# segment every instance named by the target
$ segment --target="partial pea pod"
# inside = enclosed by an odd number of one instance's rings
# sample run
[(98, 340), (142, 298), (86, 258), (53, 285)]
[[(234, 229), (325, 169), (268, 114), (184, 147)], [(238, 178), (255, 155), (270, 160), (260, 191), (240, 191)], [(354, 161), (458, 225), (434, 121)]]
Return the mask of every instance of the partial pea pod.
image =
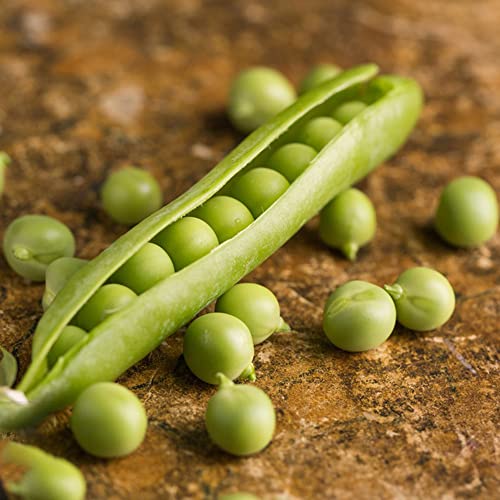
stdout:
[[(289, 239), (335, 195), (363, 177), (400, 147), (414, 126), (420, 112), (422, 100), (420, 87), (413, 80), (392, 76), (384, 76), (373, 79), (377, 72), (377, 66), (365, 65), (347, 71), (303, 95), (291, 106), (250, 135), (201, 180), (184, 194), (137, 225), (72, 276), (42, 317), (34, 334), (32, 362), (17, 389), (26, 393), (29, 403), (23, 406), (12, 403), (0, 403), (0, 429), (7, 430), (36, 424), (48, 414), (71, 403), (86, 386), (99, 381), (113, 380), (153, 350), (165, 339), (267, 258)], [(63, 329), (101, 285), (126, 261), (163, 229), (191, 212), (213, 196), (230, 187), (230, 181), (241, 172), (266, 164), (266, 160), (281, 146), (293, 141), (304, 124), (313, 117), (327, 115), (342, 101), (359, 98), (360, 92), (370, 96), (370, 104), (323, 147), (305, 169), (275, 201), (248, 226), (200, 258), (162, 280), (118, 312), (108, 317), (58, 360), (50, 372), (45, 371), (47, 355)]]

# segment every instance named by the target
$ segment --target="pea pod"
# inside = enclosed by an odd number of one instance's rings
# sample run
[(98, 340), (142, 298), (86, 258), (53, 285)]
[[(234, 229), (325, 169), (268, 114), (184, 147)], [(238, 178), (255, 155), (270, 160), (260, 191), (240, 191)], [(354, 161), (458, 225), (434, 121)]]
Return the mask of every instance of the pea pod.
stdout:
[(61, 357), (48, 374), (43, 369), (47, 354), (63, 329), (96, 291), (117, 269), (158, 233), (217, 194), (241, 171), (264, 165), (269, 156), (282, 145), (292, 142), (307, 121), (318, 116), (327, 116), (339, 103), (357, 98), (365, 85), (375, 76), (377, 69), (375, 65), (365, 65), (344, 72), (336, 78), (307, 93), (288, 108), (249, 136), (201, 180), (184, 194), (137, 225), (72, 276), (41, 319), (34, 334), (32, 362), (17, 389), (26, 392), (29, 403), (23, 406), (7, 403), (0, 405), (0, 429), (6, 430), (35, 424), (51, 412), (72, 402), (84, 388), (98, 381), (114, 380), (127, 369), (144, 357), (197, 313), (266, 259), (289, 239), (335, 195), (360, 179), (381, 162), (395, 152), (404, 141), (415, 124), (421, 108), (421, 90), (414, 81), (394, 76), (382, 76), (369, 83), (381, 90), (381, 97), (353, 119), (320, 151), (305, 170), (275, 202), (243, 230), (202, 257), (164, 279), (138, 297), (128, 305), (93, 328), (88, 335)]

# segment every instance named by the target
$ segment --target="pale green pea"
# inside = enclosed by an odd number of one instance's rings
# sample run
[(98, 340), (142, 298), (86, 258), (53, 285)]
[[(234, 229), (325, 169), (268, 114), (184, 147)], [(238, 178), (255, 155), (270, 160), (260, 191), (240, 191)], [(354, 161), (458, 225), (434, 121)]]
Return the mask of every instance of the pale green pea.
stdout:
[(49, 368), (53, 366), (61, 356), (62, 356), (87, 335), (87, 332), (78, 327), (71, 325), (67, 325), (62, 331), (57, 340), (52, 347), (47, 357)]
[(299, 94), (302, 94), (320, 85), (325, 82), (334, 78), (342, 72), (341, 68), (333, 64), (321, 64), (312, 68), (307, 74), (301, 83), (300, 86)]
[(11, 161), (10, 157), (4, 152), (0, 150), (0, 196), (1, 196), (4, 190), (5, 178), (5, 172), (6, 168), (9, 164)]
[(296, 143), (289, 143), (279, 148), (269, 159), (267, 163), (269, 167), (279, 172), (291, 183), (304, 171), (312, 160), (317, 155), (316, 150), (306, 144)]
[(318, 117), (312, 119), (304, 125), (296, 137), (296, 141), (309, 145), (317, 151), (319, 151), (335, 137), (342, 129), (342, 125), (331, 117)]
[(358, 101), (350, 101), (342, 104), (337, 107), (332, 114), (332, 117), (340, 123), (345, 125), (350, 121), (357, 115), (367, 108), (367, 106), (364, 102)]

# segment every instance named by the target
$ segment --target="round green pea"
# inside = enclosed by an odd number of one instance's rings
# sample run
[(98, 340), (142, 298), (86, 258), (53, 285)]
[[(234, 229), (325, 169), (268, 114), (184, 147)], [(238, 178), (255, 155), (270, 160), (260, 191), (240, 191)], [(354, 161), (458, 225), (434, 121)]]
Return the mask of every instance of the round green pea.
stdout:
[(335, 137), (342, 129), (342, 125), (331, 117), (320, 117), (314, 118), (307, 122), (299, 132), (295, 140), (310, 146), (317, 151), (319, 151)]
[(393, 331), (396, 320), (396, 309), (390, 296), (382, 288), (364, 281), (354, 280), (339, 286), (330, 296), (325, 307), (323, 321), (323, 330), (332, 344), (345, 351), (354, 352), (366, 351), (377, 347), (387, 340)]
[(316, 155), (316, 150), (306, 144), (296, 143), (289, 143), (279, 148), (268, 160), (268, 166), (280, 173), (291, 183), (300, 175), (301, 175)]
[(42, 300), (42, 306), (44, 310), (46, 310), (71, 277), (89, 261), (73, 257), (62, 257), (50, 263), (47, 267), (45, 277), (45, 288)]
[(452, 245), (459, 247), (472, 247), (481, 245), (493, 237), (497, 230), (499, 218), (499, 208), (497, 198), (494, 190), (487, 182), (477, 177), (465, 176), (451, 181), (442, 192), (435, 218), (435, 228), (441, 238)]
[(320, 220), (319, 233), (322, 240), (330, 247), (341, 250), (348, 259), (352, 261), (356, 259), (358, 249), (373, 239), (376, 229), (376, 215), (374, 207), (369, 198), (362, 192), (354, 188), (350, 188), (337, 196), (327, 204), (320, 214)]
[(137, 296), (130, 288), (117, 284), (107, 284), (98, 289), (96, 292), (77, 313), (74, 320), (75, 324), (87, 331), (91, 331), (96, 326), (102, 322), (108, 317), (130, 304)]
[(5, 176), (5, 171), (10, 162), (10, 158), (5, 152), (1, 151), (0, 152), (0, 196), (1, 196), (4, 190)]
[(245, 492), (238, 492), (236, 493), (231, 493), (220, 495), (218, 496), (218, 500), (261, 500), (256, 496), (252, 494)]
[(321, 64), (314, 67), (307, 74), (301, 83), (300, 86), (299, 94), (302, 94), (312, 89), (317, 87), (323, 83), (336, 77), (342, 72), (341, 68), (333, 64)]
[(205, 416), (206, 427), (211, 440), (224, 451), (237, 456), (248, 456), (259, 452), (265, 448), (270, 442), (274, 433), (276, 422), (275, 410), (271, 401), (265, 392), (252, 385), (236, 385), (223, 375), (218, 375), (220, 386), (215, 395), (209, 400)]
[(248, 133), (256, 129), (293, 103), (296, 99), (296, 93), (290, 82), (279, 72), (273, 69), (264, 67), (254, 67), (241, 72), (232, 83), (229, 96), (228, 115), (235, 128), (244, 133)]
[(247, 326), (240, 319), (225, 313), (216, 312), (203, 315), (194, 320), (189, 326), (184, 337), (184, 344), (183, 353), (185, 361), (192, 373), (205, 382), (212, 384), (218, 384), (217, 372), (221, 372), (230, 379), (237, 379), (251, 365), (254, 353), (254, 348), (251, 334)]
[(148, 172), (142, 169), (134, 167), (127, 167), (110, 174), (103, 185), (101, 191), (101, 198), (104, 209), (112, 219), (121, 224), (130, 225), (136, 224), (157, 210), (162, 206), (162, 195), (160, 187), (155, 178)]
[(216, 233), (205, 221), (195, 217), (186, 216), (170, 225), (160, 232), (152, 241), (163, 248), (169, 255), (174, 265), (176, 272), (207, 254), (219, 244)]
[(250, 170), (234, 180), (230, 187), (230, 194), (244, 204), (250, 211), (255, 218), (262, 214), (268, 208), (288, 189), (289, 183), (283, 175), (276, 171), (268, 168), (258, 167)]
[(87, 332), (78, 327), (71, 325), (67, 325), (62, 331), (59, 336), (59, 337), (52, 347), (47, 356), (48, 365), (51, 367), (56, 363), (58, 359), (62, 356), (87, 335)]
[(426, 331), (435, 329), (443, 325), (452, 316), (455, 306), (455, 297), (453, 289), (448, 280), (436, 270), (424, 267), (414, 267), (403, 272), (393, 285), (385, 285), (385, 289), (392, 297), (396, 306), (398, 322), (407, 328), (417, 331)]
[(66, 225), (51, 217), (43, 215), (25, 215), (14, 220), (8, 227), (4, 235), (3, 244), (4, 255), (10, 267), (19, 275), (33, 281), (44, 281), (47, 266), (56, 259), (73, 256), (75, 251), (75, 240), (73, 235)]
[(109, 382), (100, 382), (89, 387), (82, 392), (74, 405), (70, 422), (72, 432), (79, 445), (88, 453), (95, 456), (105, 458), (112, 458), (125, 456), (136, 450), (144, 440), (147, 428), (147, 416), (144, 408), (139, 399), (130, 391), (121, 385)]
[(228, 196), (215, 196), (191, 213), (193, 216), (203, 220), (214, 230), (220, 243), (230, 239), (251, 224), (254, 220), (253, 216), (246, 206), (236, 199)]
[(229, 314), (238, 318), (246, 324), (252, 336), (254, 345), (262, 342), (279, 329), (283, 327), (283, 321), (280, 315), (280, 307), (278, 301), (273, 293), (268, 289), (261, 285), (253, 283), (241, 283), (236, 285), (229, 290), (218, 299), (214, 308), (218, 312)]
[(110, 282), (121, 284), (129, 288), (137, 294), (141, 294), (163, 279), (174, 273), (174, 266), (169, 256), (163, 248), (153, 243), (146, 243), (143, 247), (115, 272), (110, 278)]
[(332, 117), (340, 123), (345, 125), (350, 121), (357, 115), (363, 111), (367, 106), (364, 102), (358, 101), (350, 101), (342, 104), (337, 107), (332, 114)]

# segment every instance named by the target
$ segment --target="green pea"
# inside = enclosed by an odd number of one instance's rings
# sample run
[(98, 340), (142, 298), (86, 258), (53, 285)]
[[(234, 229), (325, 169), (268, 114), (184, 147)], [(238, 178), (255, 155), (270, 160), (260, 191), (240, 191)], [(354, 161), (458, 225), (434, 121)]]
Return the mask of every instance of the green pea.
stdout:
[(49, 454), (35, 447), (14, 442), (8, 442), (3, 450), (2, 457), (6, 463), (12, 463), (24, 467), (26, 471), (19, 482), (7, 482), (7, 491), (25, 500), (83, 500), (86, 495), (86, 483), (84, 477), (77, 467), (65, 460)]
[(330, 247), (341, 250), (349, 260), (354, 261), (360, 247), (366, 244), (373, 239), (376, 229), (376, 215), (374, 207), (369, 198), (362, 192), (355, 188), (351, 188), (337, 195), (320, 213), (320, 224), (319, 231), (321, 239)]
[(323, 329), (330, 342), (340, 349), (351, 352), (357, 352), (366, 351), (377, 347), (387, 340), (393, 331), (396, 320), (396, 310), (392, 299), (382, 288), (364, 281), (354, 280), (339, 286), (330, 296), (325, 306), (323, 322)]
[(8, 227), (4, 235), (3, 246), (4, 255), (10, 267), (19, 275), (33, 281), (44, 281), (47, 266), (55, 260), (61, 257), (70, 257), (74, 255), (75, 249), (75, 241), (72, 233), (64, 224), (51, 217), (42, 215), (25, 215), (14, 220)]
[(254, 345), (261, 343), (276, 331), (288, 328), (280, 316), (280, 307), (278, 301), (273, 293), (268, 289), (263, 286), (253, 283), (240, 283), (233, 287), (219, 298), (216, 303), (215, 310), (218, 312), (229, 314), (238, 318), (245, 323), (249, 329), (252, 336)]
[(63, 355), (87, 335), (87, 332), (78, 327), (71, 325), (67, 325), (62, 331), (59, 337), (52, 347), (47, 357), (49, 367), (52, 367), (57, 361)]
[(252, 494), (245, 492), (238, 492), (236, 493), (232, 493), (220, 495), (218, 496), (218, 500), (261, 500), (256, 496)]
[(393, 285), (385, 285), (385, 289), (392, 297), (396, 306), (398, 322), (407, 328), (418, 331), (426, 331), (435, 329), (443, 325), (452, 316), (455, 306), (455, 297), (453, 289), (448, 280), (436, 270), (424, 267), (414, 267), (403, 272)]
[(254, 220), (252, 215), (245, 205), (236, 199), (228, 196), (214, 196), (192, 213), (193, 216), (203, 220), (214, 230), (220, 243), (230, 239), (251, 224)]
[(264, 67), (254, 67), (241, 72), (233, 82), (231, 86), (229, 97), (228, 115), (235, 128), (244, 133), (253, 131), (293, 103), (296, 99), (296, 93), (290, 82), (279, 72), (273, 69)]
[(133, 291), (123, 285), (115, 284), (107, 284), (98, 289), (96, 292), (78, 312), (75, 317), (74, 323), (85, 330), (90, 331), (96, 326), (102, 322), (108, 317), (130, 304), (137, 296)]
[(309, 145), (317, 151), (319, 151), (335, 137), (342, 129), (342, 125), (331, 117), (318, 117), (312, 119), (304, 125), (304, 127), (300, 130), (296, 139), (299, 142)]
[(350, 121), (357, 115), (363, 111), (367, 106), (364, 102), (358, 101), (350, 101), (342, 104), (337, 107), (333, 112), (332, 117), (340, 123), (345, 125)]
[(45, 311), (53, 301), (56, 296), (69, 280), (73, 274), (84, 266), (88, 262), (87, 260), (71, 257), (62, 257), (50, 263), (47, 267), (45, 277), (45, 290), (42, 299), (42, 306)]
[(136, 224), (157, 210), (162, 206), (162, 195), (160, 187), (155, 178), (148, 172), (139, 168), (133, 167), (127, 167), (110, 174), (101, 189), (101, 197), (104, 209), (112, 219), (121, 224), (130, 225)]
[(152, 241), (163, 248), (169, 255), (174, 265), (176, 272), (207, 254), (219, 244), (216, 234), (212, 228), (204, 221), (198, 218), (187, 216), (173, 223), (160, 232)]
[(299, 143), (290, 143), (281, 147), (269, 158), (268, 163), (269, 167), (279, 172), (291, 183), (304, 171), (312, 160), (316, 155), (316, 150), (309, 146)]
[(236, 178), (231, 186), (231, 194), (249, 208), (253, 216), (256, 218), (264, 212), (288, 189), (289, 184), (285, 177), (278, 172), (267, 168), (260, 167), (251, 169), (240, 177)]
[(206, 428), (211, 439), (218, 447), (231, 454), (238, 456), (246, 456), (254, 454), (264, 449), (270, 442), (274, 433), (276, 421), (275, 411), (272, 402), (264, 391), (252, 385), (235, 385), (226, 377), (222, 374), (218, 374), (219, 388), (215, 395), (209, 400), (205, 416)]
[(129, 390), (119, 384), (108, 382), (100, 382), (89, 387), (82, 392), (74, 405), (70, 422), (71, 429), (76, 440), (81, 447), (90, 454), (98, 457), (107, 458), (123, 457), (135, 451), (143, 442), (147, 428), (147, 417), (145, 409), (138, 398)]
[(312, 68), (312, 70), (308, 73), (301, 83), (300, 86), (299, 94), (302, 94), (320, 85), (325, 82), (334, 78), (342, 72), (341, 68), (333, 64), (321, 64)]
[(481, 245), (493, 237), (497, 230), (499, 218), (499, 210), (497, 198), (495, 192), (489, 184), (478, 177), (464, 176), (451, 181), (445, 188), (441, 195), (435, 219), (435, 228), (441, 238), (452, 245), (459, 247), (472, 247)]
[(153, 243), (147, 243), (111, 276), (110, 282), (121, 284), (129, 288), (138, 295), (149, 289), (161, 280), (174, 273), (174, 266), (168, 254), (159, 246)]
[(230, 379), (234, 379), (242, 375), (245, 370), (248, 378), (253, 378), (253, 365), (251, 366), (254, 353), (252, 337), (248, 328), (240, 319), (225, 313), (216, 312), (203, 315), (194, 320), (189, 326), (184, 337), (184, 344), (183, 353), (185, 361), (192, 373), (205, 382), (212, 384), (218, 384), (217, 372), (221, 372)]
[(1, 151), (0, 152), (0, 196), (1, 196), (4, 190), (5, 176), (5, 172), (6, 168), (9, 164), (11, 162), (10, 158), (5, 152)]

